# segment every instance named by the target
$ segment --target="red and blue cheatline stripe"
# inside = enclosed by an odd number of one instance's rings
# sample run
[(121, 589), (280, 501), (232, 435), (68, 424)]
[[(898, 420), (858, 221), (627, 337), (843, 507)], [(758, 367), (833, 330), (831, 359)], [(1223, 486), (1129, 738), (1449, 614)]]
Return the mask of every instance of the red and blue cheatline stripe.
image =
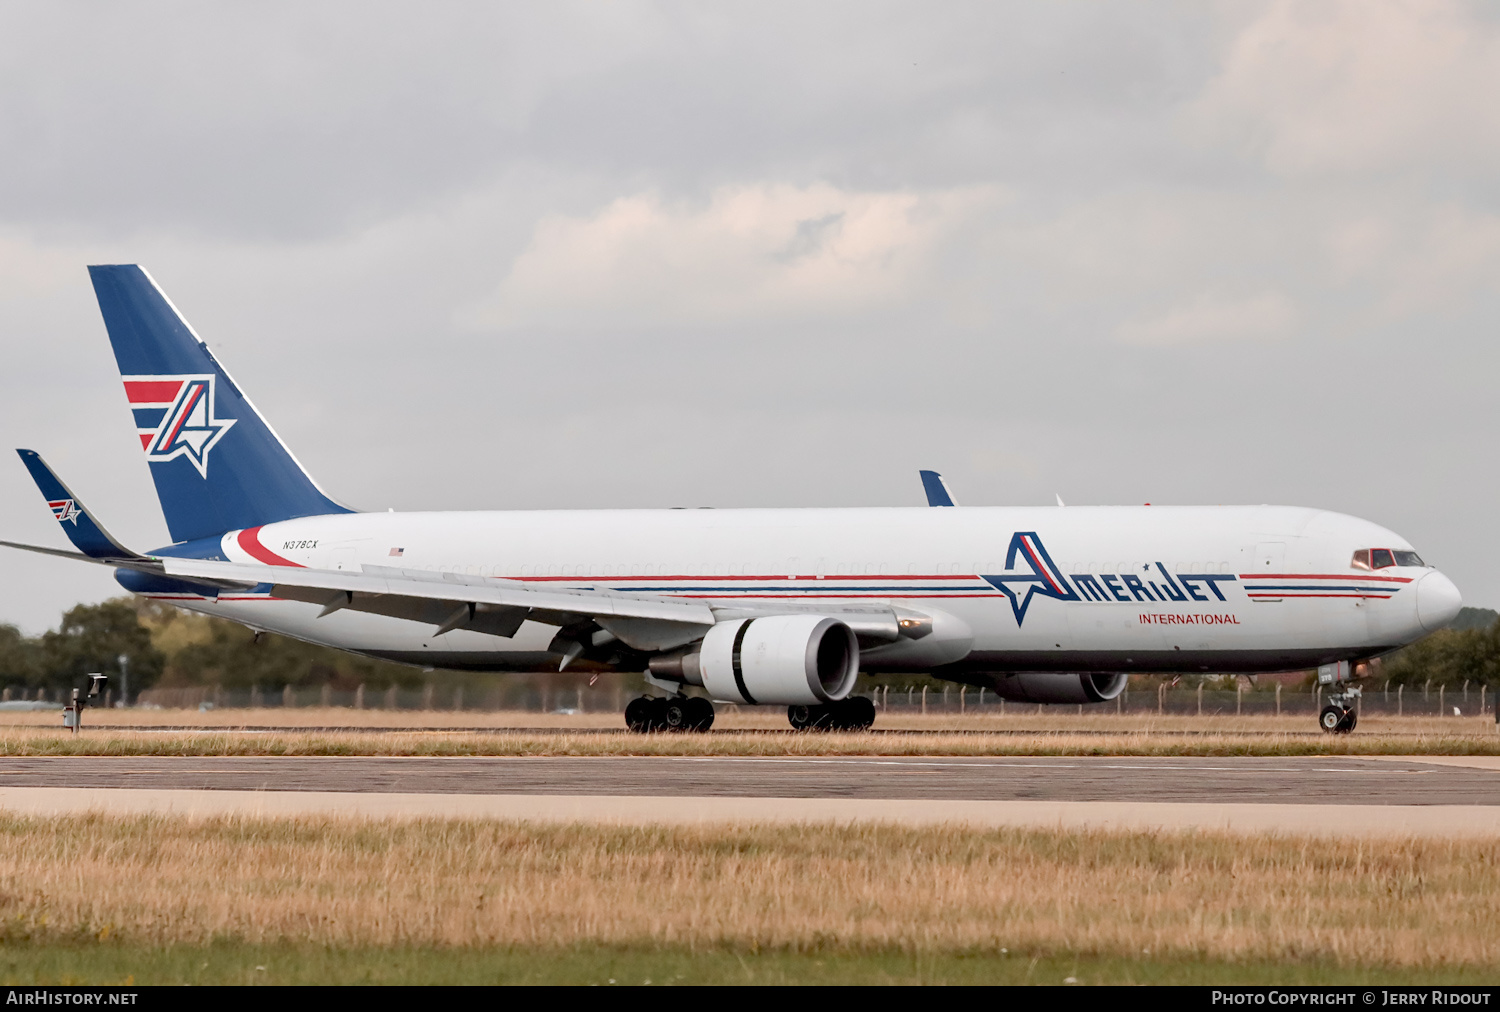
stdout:
[(527, 583), (537, 582), (597, 585), (620, 591), (684, 598), (783, 600), (1000, 597), (999, 593), (978, 577), (921, 574), (873, 575), (713, 575), (673, 574), (649, 576), (535, 576), (512, 578)]
[(1346, 574), (1284, 574), (1240, 574), (1240, 579), (1245, 582), (1246, 595), (1251, 598), (1355, 598), (1388, 599), (1413, 580), (1409, 577), (1353, 576)]

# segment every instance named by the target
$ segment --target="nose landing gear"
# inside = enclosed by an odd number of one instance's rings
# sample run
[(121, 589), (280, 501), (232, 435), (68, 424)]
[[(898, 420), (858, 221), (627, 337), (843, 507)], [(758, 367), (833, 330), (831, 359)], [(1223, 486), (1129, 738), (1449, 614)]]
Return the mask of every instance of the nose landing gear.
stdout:
[(1320, 714), (1319, 721), (1321, 728), (1328, 733), (1344, 734), (1352, 731), (1357, 724), (1357, 713), (1352, 706), (1352, 700), (1347, 703), (1341, 699), (1324, 707)]
[(1330, 686), (1326, 704), (1319, 714), (1319, 725), (1325, 733), (1344, 734), (1352, 732), (1357, 724), (1356, 702), (1362, 694), (1362, 688), (1348, 684), (1351, 677), (1351, 665), (1347, 660), (1323, 665), (1318, 668), (1318, 684)]
[(702, 697), (677, 696), (655, 697), (642, 696), (630, 701), (625, 710), (625, 721), (630, 730), (639, 733), (679, 731), (706, 731), (713, 725), (715, 714), (712, 703)]

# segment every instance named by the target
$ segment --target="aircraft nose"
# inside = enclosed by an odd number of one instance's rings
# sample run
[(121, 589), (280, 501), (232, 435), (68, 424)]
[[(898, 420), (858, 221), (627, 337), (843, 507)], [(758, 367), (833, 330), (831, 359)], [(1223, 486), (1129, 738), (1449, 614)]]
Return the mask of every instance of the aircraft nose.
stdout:
[(1457, 616), (1462, 605), (1461, 594), (1452, 581), (1442, 573), (1434, 571), (1421, 578), (1417, 585), (1417, 616), (1422, 626), (1431, 633), (1444, 627)]

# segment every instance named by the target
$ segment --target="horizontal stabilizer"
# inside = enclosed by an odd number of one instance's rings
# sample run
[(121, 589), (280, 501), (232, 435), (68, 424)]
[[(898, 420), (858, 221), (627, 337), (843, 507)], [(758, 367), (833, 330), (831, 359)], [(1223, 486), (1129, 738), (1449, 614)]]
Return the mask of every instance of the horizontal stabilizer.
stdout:
[[(77, 561), (107, 566), (117, 571), (128, 570), (160, 577), (163, 572), (159, 562), (143, 556), (135, 556), (119, 558), (100, 558), (60, 549), (37, 546), (0, 539), (0, 546)], [(184, 581), (212, 589), (249, 589), (255, 585), (236, 581), (200, 580)]]

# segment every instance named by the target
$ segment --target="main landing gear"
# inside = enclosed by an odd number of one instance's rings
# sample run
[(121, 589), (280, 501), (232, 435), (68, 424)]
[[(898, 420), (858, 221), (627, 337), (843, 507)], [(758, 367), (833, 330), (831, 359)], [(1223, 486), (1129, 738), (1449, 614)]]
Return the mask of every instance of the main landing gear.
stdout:
[(788, 707), (788, 720), (795, 730), (864, 730), (872, 726), (877, 715), (873, 701), (867, 697), (851, 696), (838, 702), (818, 705), (796, 705)]
[(625, 709), (625, 720), (629, 729), (638, 733), (676, 731), (706, 731), (713, 725), (715, 714), (712, 703), (705, 698), (680, 696), (656, 697), (641, 696), (631, 701)]
[[(715, 713), (712, 703), (705, 698), (676, 695), (668, 697), (641, 696), (631, 701), (625, 709), (625, 721), (630, 730), (639, 733), (708, 731), (714, 722)], [(874, 702), (867, 697), (850, 697), (838, 702), (818, 705), (796, 705), (788, 707), (788, 720), (795, 730), (863, 730), (873, 725), (876, 715)]]

